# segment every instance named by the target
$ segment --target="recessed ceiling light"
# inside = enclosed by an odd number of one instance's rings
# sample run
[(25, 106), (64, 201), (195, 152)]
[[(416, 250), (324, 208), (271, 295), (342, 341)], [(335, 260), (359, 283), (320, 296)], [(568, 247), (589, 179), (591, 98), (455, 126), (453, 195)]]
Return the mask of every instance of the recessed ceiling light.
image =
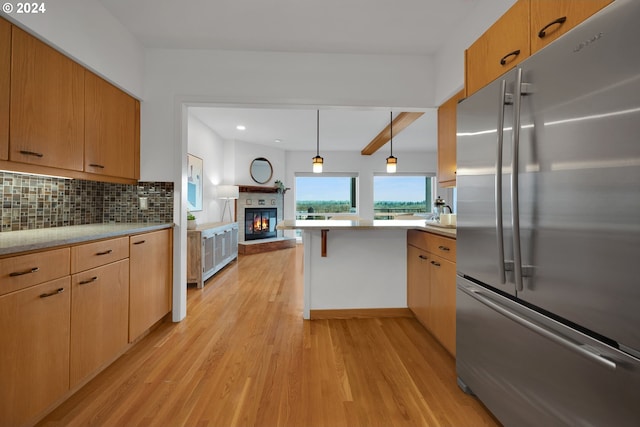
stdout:
[(276, 143), (280, 143), (283, 141), (280, 139), (275, 139), (274, 142)]
[(237, 125), (236, 128), (237, 130), (241, 130), (242, 131), (246, 130), (246, 126), (242, 125)]

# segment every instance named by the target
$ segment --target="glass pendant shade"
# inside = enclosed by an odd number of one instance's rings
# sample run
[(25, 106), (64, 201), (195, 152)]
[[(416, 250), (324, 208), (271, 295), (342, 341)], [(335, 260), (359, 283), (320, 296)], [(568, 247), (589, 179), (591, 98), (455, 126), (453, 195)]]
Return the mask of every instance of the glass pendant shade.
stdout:
[(387, 173), (395, 173), (397, 168), (397, 158), (393, 156), (389, 156), (386, 160), (386, 169)]
[(323, 158), (318, 155), (314, 157), (313, 158), (313, 173), (322, 173), (323, 167)]

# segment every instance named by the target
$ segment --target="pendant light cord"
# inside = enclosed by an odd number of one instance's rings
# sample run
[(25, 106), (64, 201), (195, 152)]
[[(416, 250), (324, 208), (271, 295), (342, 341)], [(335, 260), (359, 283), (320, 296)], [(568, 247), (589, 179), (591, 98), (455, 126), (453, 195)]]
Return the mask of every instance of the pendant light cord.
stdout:
[(319, 110), (317, 110), (317, 156), (319, 156)]
[(390, 153), (392, 157), (393, 155), (393, 114), (391, 110), (390, 115)]

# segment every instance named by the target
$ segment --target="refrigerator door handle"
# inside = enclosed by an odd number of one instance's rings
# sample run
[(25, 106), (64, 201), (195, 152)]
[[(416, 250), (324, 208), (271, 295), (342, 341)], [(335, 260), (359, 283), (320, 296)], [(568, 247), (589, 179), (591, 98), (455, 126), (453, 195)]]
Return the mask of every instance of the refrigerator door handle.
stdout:
[(522, 92), (521, 94), (522, 78), (522, 69), (517, 67), (514, 95), (513, 99), (514, 105), (514, 112), (512, 138), (512, 163), (511, 186), (512, 235), (513, 235), (514, 278), (517, 292), (523, 291), (522, 265), (521, 252), (521, 243), (520, 234), (518, 190), (519, 159), (520, 120)]
[(506, 80), (502, 80), (500, 88), (500, 96), (499, 100), (500, 104), (498, 110), (497, 142), (495, 188), (496, 231), (498, 255), (499, 281), (502, 285), (506, 283), (504, 246), (503, 233), (502, 178), (503, 149), (505, 113), (505, 105), (511, 104), (511, 95), (506, 93)]
[(481, 303), (526, 328), (566, 348), (590, 360), (614, 371), (617, 367), (615, 362), (608, 359), (599, 354), (589, 350), (588, 348), (578, 343), (563, 336), (553, 332), (519, 315), (495, 302), (490, 299), (480, 290), (467, 288), (466, 286), (458, 286), (461, 290)]

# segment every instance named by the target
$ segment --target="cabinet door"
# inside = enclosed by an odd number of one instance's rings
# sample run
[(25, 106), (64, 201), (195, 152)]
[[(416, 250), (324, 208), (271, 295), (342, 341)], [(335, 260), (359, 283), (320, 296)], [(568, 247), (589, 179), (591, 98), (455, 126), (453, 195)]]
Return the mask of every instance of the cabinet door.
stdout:
[(138, 337), (164, 316), (171, 311), (172, 267), (172, 249), (171, 230), (161, 230), (153, 232), (130, 237), (130, 316), (129, 337), (130, 343)]
[(29, 425), (69, 389), (69, 364), (70, 286), (70, 277), (61, 278), (2, 296), (0, 302), (0, 425), (5, 426)]
[(114, 86), (97, 76), (87, 71), (85, 77), (85, 144), (84, 167), (86, 172), (118, 177), (131, 178), (136, 178), (136, 149), (138, 151), (136, 133), (136, 100)]
[(461, 91), (455, 95), (444, 103), (438, 109), (438, 167), (437, 171), (439, 187), (452, 187), (456, 185), (456, 113), (458, 101), (463, 98), (464, 91)]
[(613, 1), (612, 0), (531, 0), (531, 52), (532, 54), (539, 50), (565, 33)]
[(0, 17), (0, 160), (7, 160), (9, 147), (9, 117), (10, 95), (10, 72), (11, 38), (11, 24)]
[(105, 364), (116, 358), (128, 343), (129, 271), (129, 259), (123, 260), (80, 273), (72, 276), (71, 333), (70, 358), (70, 382), (73, 387)]
[(519, 0), (479, 38), (466, 50), (465, 67), (465, 87), (467, 97), (514, 67), (530, 55), (529, 36), (529, 0)]
[(208, 236), (203, 238), (202, 246), (203, 258), (203, 273), (206, 277), (214, 269), (215, 265), (215, 251), (216, 241), (215, 236)]
[(455, 340), (456, 334), (455, 330), (456, 320), (456, 285), (455, 280), (456, 274), (455, 263), (436, 256), (431, 255), (429, 261), (431, 273), (430, 278), (431, 281), (430, 286), (429, 327), (432, 333), (445, 348), (455, 357)]
[(424, 251), (411, 245), (407, 245), (407, 304), (419, 322), (428, 328), (428, 314), (430, 303), (430, 294), (429, 289), (430, 285), (429, 264), (429, 255)]
[(12, 161), (79, 171), (83, 170), (84, 128), (84, 71), (81, 66), (25, 32), (14, 26), (12, 26), (12, 48), (10, 138), (10, 148), (9, 159)]

